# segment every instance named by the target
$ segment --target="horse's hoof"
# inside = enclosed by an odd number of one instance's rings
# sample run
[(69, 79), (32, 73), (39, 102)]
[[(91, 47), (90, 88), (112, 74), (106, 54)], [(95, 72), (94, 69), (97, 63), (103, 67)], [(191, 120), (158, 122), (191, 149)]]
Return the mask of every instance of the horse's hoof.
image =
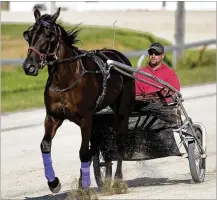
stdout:
[(88, 187), (86, 188), (82, 186), (82, 182), (81, 178), (79, 178), (78, 185), (78, 189), (86, 190), (90, 188)]
[(53, 182), (48, 182), (49, 189), (50, 189), (52, 193), (58, 193), (61, 189), (61, 184), (58, 178), (56, 176)]
[(118, 179), (123, 180), (123, 174), (121, 173), (115, 173), (115, 179)]

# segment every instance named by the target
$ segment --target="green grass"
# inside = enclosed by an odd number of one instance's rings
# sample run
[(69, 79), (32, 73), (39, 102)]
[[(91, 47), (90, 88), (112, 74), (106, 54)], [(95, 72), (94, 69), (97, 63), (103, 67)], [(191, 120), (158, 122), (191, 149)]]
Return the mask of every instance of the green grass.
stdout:
[(28, 91), (24, 91), (15, 93), (10, 93), (2, 95), (2, 99), (1, 108), (3, 113), (6, 112), (18, 111), (19, 110), (27, 109), (41, 107), (44, 105), (43, 102), (43, 90), (26, 90)]
[(184, 86), (198, 84), (211, 83), (216, 82), (216, 66), (214, 65), (210, 65), (212, 66), (205, 66), (192, 69), (181, 69), (177, 70), (178, 75), (180, 80), (181, 86)]
[[(37, 77), (26, 76), (20, 66), (17, 67), (5, 66), (1, 70), (1, 89), (2, 99), (1, 108), (2, 112), (8, 112), (32, 108), (41, 107), (44, 105), (43, 98), (44, 89), (47, 78), (47, 70), (46, 68), (40, 71)], [(182, 86), (214, 82), (216, 81), (216, 50), (202, 50), (189, 50), (185, 52), (183, 57), (178, 64), (176, 69)], [(26, 45), (22, 37), (22, 33), (31, 25), (27, 24), (3, 24), (1, 29), (2, 33), (2, 59), (7, 58), (11, 56), (11, 58), (18, 57), (21, 55), (26, 55), (26, 48), (20, 45)], [(151, 42), (159, 41), (165, 45), (170, 45), (170, 43), (164, 39), (158, 38), (149, 33), (144, 33), (123, 29), (118, 29), (116, 32), (115, 49), (124, 52), (135, 50), (147, 49)], [(82, 26), (83, 28), (79, 35), (79, 37), (82, 42), (84, 49), (94, 49), (106, 47), (112, 47), (113, 39), (113, 29), (104, 27), (88, 26)], [(165, 60), (171, 67), (172, 61), (172, 53), (168, 53)], [(131, 58), (132, 65), (136, 66), (139, 58)], [(143, 62), (143, 66), (147, 63), (147, 59)], [(15, 45), (10, 46), (13, 41)], [(72, 28), (70, 25), (66, 29)], [(13, 48), (13, 52), (8, 51)]]
[[(115, 40), (115, 49), (120, 50), (128, 51), (129, 50), (136, 50), (134, 49), (140, 50), (148, 47), (155, 39), (159, 40), (163, 45), (168, 45), (171, 43), (166, 40), (154, 37), (152, 34), (148, 33), (139, 32), (131, 30), (125, 29), (117, 29), (115, 35), (116, 35)], [(86, 26), (80, 26), (81, 30), (79, 34), (79, 38), (83, 44), (79, 43), (76, 45), (82, 48), (82, 44), (84, 49), (109, 48), (113, 48), (113, 40), (114, 32), (113, 28), (108, 27)], [(7, 36), (11, 40), (23, 40), (23, 32), (29, 28), (30, 24), (2, 24), (2, 36)], [(67, 26), (69, 25), (63, 27), (67, 30), (69, 30), (76, 26)]]
[(46, 68), (42, 71), (41, 72), (43, 73), (39, 73), (39, 75), (35, 77), (31, 76), (26, 76), (20, 66), (18, 67), (14, 67), (16, 68), (12, 71), (3, 71), (1, 72), (2, 78), (2, 91), (1, 91), (3, 95), (9, 93), (17, 93), (20, 91), (34, 90), (38, 90), (44, 88), (46, 82), (47, 74), (47, 68)]

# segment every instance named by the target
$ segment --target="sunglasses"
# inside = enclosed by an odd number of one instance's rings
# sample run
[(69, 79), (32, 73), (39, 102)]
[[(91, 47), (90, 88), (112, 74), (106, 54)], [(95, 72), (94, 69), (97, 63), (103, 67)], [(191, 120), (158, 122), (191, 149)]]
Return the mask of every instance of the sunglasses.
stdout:
[(151, 51), (150, 50), (149, 55), (151, 55), (155, 54), (157, 56), (161, 55), (163, 53), (160, 53), (156, 51)]

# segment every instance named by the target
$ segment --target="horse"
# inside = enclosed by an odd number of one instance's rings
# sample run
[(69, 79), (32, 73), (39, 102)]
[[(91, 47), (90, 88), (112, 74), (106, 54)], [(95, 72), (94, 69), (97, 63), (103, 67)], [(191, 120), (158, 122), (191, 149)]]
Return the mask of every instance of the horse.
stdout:
[(90, 167), (93, 155), (96, 153), (96, 145), (91, 141), (91, 133), (93, 114), (109, 106), (115, 113), (115, 122), (119, 135), (117, 142), (119, 149), (119, 153), (117, 169), (115, 175), (116, 178), (123, 178), (122, 171), (122, 161), (126, 136), (128, 129), (128, 123), (133, 107), (135, 98), (134, 79), (130, 78), (111, 68), (106, 64), (106, 60), (110, 59), (132, 66), (129, 60), (120, 52), (114, 49), (82, 50), (74, 45), (79, 42), (78, 35), (81, 29), (77, 30), (79, 25), (67, 32), (59, 23), (55, 22), (59, 16), (61, 8), (59, 7), (53, 15), (47, 14), (42, 15), (38, 9), (34, 10), (35, 23), (25, 31), (23, 32), (23, 36), (29, 45), (26, 57), (22, 66), (26, 75), (31, 76), (37, 76), (39, 71), (47, 65), (48, 71), (48, 76), (44, 92), (44, 102), (46, 110), (46, 114), (44, 124), (44, 135), (40, 145), (44, 168), (44, 172), (50, 191), (57, 194), (61, 188), (61, 182), (55, 174), (52, 164), (51, 150), (52, 142), (57, 130), (66, 119), (78, 125), (81, 131), (81, 144), (79, 154), (81, 164), (80, 169), (79, 187), (86, 189), (90, 187)]

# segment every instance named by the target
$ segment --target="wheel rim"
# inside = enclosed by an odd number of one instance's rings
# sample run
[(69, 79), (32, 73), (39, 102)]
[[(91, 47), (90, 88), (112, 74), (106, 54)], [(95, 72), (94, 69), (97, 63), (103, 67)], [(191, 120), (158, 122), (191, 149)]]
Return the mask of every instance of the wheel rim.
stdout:
[[(205, 159), (203, 158), (201, 158), (201, 154), (199, 148), (199, 147), (195, 141), (195, 146), (194, 150), (195, 158), (196, 169), (201, 180), (203, 178), (205, 169), (205, 163), (204, 165)], [(197, 129), (195, 132), (197, 137), (200, 142), (200, 145), (202, 145), (202, 134), (200, 130), (201, 129)]]
[(99, 188), (103, 188), (102, 187), (104, 183), (106, 178), (111, 178), (112, 176), (112, 164), (107, 162), (107, 163), (105, 162), (103, 154), (101, 151), (98, 151), (96, 155), (94, 157), (94, 173), (96, 181), (97, 184)]

